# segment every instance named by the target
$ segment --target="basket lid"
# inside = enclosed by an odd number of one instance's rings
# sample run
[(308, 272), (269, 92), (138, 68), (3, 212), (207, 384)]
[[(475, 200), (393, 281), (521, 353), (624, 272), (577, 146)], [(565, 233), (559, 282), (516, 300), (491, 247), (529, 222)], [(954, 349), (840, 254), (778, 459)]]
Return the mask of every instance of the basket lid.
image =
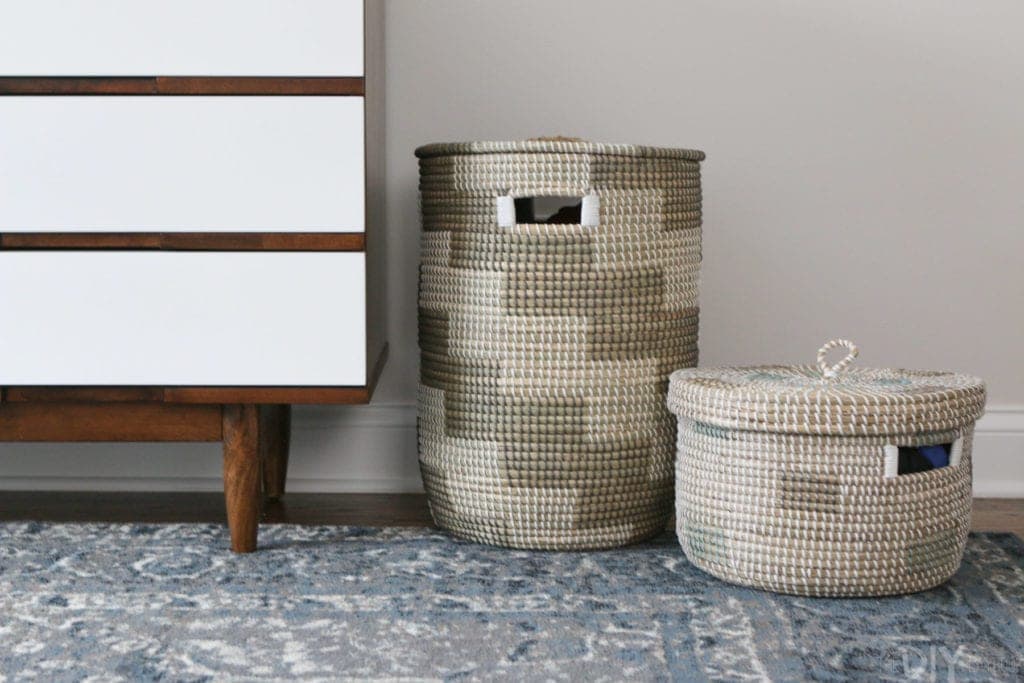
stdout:
[[(901, 435), (959, 429), (977, 420), (983, 412), (985, 401), (985, 384), (980, 378), (949, 372), (894, 369), (847, 368), (858, 353), (857, 347), (847, 340), (832, 340), (818, 351), (817, 365), (734, 367), (678, 370), (671, 375), (667, 406), (677, 415), (727, 428), (795, 434), (860, 435)], [(849, 353), (833, 366), (826, 362), (826, 354), (836, 347), (845, 347)]]
[(599, 154), (604, 155), (674, 159), (694, 161), (702, 161), (706, 158), (704, 152), (696, 150), (642, 146), (636, 145), (597, 143), (575, 138), (555, 137), (513, 141), (483, 141), (427, 144), (416, 149), (415, 153), (418, 158), (426, 158), (440, 156), (486, 154), (521, 153)]

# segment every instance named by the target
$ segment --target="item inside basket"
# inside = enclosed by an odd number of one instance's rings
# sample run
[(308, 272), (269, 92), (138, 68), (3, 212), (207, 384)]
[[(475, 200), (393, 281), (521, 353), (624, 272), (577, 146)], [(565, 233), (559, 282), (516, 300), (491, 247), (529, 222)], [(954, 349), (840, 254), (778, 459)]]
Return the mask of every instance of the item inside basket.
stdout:
[(536, 197), (521, 197), (515, 199), (515, 205), (516, 223), (576, 224), (581, 223), (582, 199), (578, 197), (554, 196), (540, 196)]
[(950, 456), (952, 449), (952, 443), (914, 447), (904, 446), (899, 446), (898, 469), (899, 475), (928, 471), (948, 466), (950, 462)]

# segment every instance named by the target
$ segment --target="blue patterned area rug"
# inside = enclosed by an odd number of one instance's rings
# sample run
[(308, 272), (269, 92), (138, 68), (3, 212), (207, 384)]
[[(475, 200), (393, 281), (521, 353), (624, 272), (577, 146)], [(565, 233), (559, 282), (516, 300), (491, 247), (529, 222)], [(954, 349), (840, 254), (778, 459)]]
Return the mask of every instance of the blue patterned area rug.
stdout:
[(451, 679), (456, 680), (811, 680), (1024, 680), (1024, 543), (1010, 534), (972, 535), (963, 567), (949, 585), (917, 595), (886, 599), (829, 600), (779, 596), (723, 584), (689, 565), (671, 535), (627, 549), (589, 553), (517, 552), (462, 542), (430, 529), (264, 526), (259, 554), (235, 557), (226, 551), (226, 530), (214, 525), (61, 525), (0, 523), (0, 681), (145, 680), (178, 681), (227, 680)]

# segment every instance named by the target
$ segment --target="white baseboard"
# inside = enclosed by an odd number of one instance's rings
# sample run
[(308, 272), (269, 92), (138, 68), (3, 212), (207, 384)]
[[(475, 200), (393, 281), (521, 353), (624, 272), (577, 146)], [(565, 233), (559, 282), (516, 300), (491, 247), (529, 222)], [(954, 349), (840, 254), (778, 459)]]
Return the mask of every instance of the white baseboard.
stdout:
[(973, 451), (974, 471), (974, 492), (976, 497), (1001, 497), (1024, 498), (1024, 405), (1004, 405), (991, 405), (977, 424)]
[[(422, 491), (416, 458), (416, 413), (415, 404), (374, 404), (365, 406), (339, 408), (319, 407), (296, 409), (293, 425), (293, 451), (288, 488), (289, 492), (363, 493), (405, 493)], [(0, 449), (0, 490), (186, 491), (221, 491), (219, 446), (207, 444), (1, 444)], [(974, 451), (974, 490), (977, 497), (1024, 497), (1024, 405), (993, 405), (977, 424)]]

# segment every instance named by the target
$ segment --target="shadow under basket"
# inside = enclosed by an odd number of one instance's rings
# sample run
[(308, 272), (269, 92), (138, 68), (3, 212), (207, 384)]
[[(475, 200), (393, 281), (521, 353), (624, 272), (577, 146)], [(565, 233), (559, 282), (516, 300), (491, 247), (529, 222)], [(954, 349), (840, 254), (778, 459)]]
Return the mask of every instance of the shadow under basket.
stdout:
[(676, 483), (677, 532), (684, 551), (694, 565), (726, 581), (776, 592), (816, 596), (875, 596), (917, 592), (945, 583), (959, 568), (969, 529), (972, 494), (971, 455), (974, 424), (984, 409), (985, 389), (981, 379), (953, 373), (881, 369), (833, 369), (823, 363), (815, 366), (776, 366), (683, 370), (672, 375), (668, 403), (678, 420)]

